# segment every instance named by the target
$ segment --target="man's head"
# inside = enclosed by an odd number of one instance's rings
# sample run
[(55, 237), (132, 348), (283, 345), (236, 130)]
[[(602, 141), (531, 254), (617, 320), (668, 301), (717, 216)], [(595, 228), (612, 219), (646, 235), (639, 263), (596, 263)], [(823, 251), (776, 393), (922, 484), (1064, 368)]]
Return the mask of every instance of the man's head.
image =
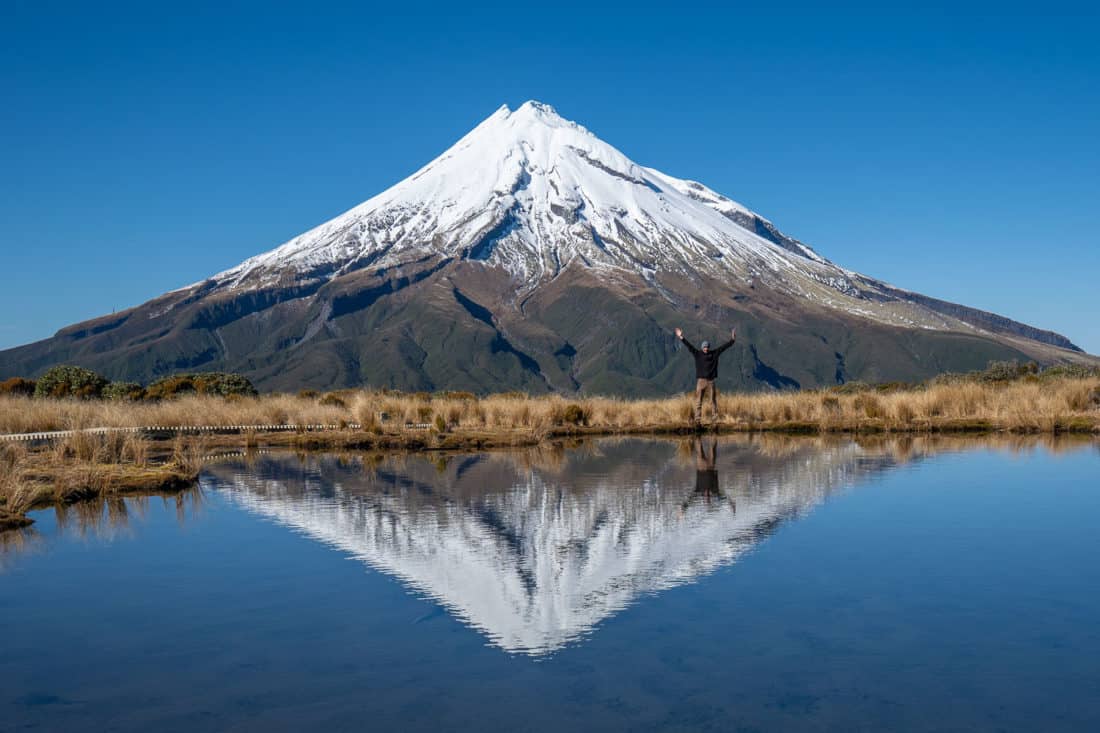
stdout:
[(701, 349), (705, 352), (709, 351), (710, 347), (709, 341), (704, 340), (701, 344)]

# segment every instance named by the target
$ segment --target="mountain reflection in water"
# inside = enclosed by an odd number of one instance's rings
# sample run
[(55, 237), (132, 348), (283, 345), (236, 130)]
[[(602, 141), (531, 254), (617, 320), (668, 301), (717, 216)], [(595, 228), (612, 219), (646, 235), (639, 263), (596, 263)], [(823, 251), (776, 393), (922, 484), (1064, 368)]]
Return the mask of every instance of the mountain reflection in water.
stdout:
[(342, 550), (438, 602), (504, 650), (536, 656), (547, 654), (591, 632), (600, 622), (644, 595), (686, 583), (736, 560), (787, 520), (810, 510), (832, 492), (897, 464), (893, 452), (864, 449), (854, 442), (790, 441), (704, 438), (692, 441), (605, 439), (568, 449), (544, 446), (527, 450), (445, 457), (397, 456), (388, 458), (275, 455), (209, 467), (199, 482), (204, 490), (223, 490), (239, 505)]

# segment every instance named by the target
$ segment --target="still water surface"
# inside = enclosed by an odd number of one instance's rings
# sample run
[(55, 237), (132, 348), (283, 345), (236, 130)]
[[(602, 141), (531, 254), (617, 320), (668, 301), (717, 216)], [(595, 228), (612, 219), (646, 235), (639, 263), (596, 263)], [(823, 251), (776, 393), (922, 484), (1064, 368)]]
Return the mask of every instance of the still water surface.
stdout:
[(132, 499), (39, 512), (33, 532), (0, 535), (0, 730), (626, 730), (1097, 730), (1100, 719), (1100, 454), (1096, 443), (871, 442), (741, 437), (704, 441), (620, 440), (440, 458), (270, 454), (211, 462), (196, 490), (177, 498)]

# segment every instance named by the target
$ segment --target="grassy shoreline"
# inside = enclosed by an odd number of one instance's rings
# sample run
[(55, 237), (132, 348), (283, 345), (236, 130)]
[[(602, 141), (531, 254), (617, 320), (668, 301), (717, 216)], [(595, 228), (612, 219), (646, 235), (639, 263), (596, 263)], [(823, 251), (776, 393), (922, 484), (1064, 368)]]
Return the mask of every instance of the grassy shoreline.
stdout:
[[(192, 395), (156, 402), (114, 400), (44, 399), (10, 395), (0, 396), (0, 434), (110, 427), (227, 427), (245, 425), (282, 425), (304, 433), (309, 425), (359, 426), (359, 431), (371, 436), (430, 432), (438, 434), (527, 430), (539, 433), (597, 430), (608, 432), (690, 430), (693, 402), (687, 394), (658, 399), (627, 399), (603, 397), (528, 396), (520, 393), (476, 397), (468, 393), (413, 394), (376, 391), (347, 390), (319, 395), (313, 393), (235, 397)], [(914, 386), (845, 387), (817, 391), (722, 394), (716, 419), (704, 421), (723, 431), (783, 430), (832, 432), (885, 431), (946, 431), (1091, 432), (1100, 430), (1100, 376), (1083, 378), (1024, 379), (1002, 382), (963, 380)]]
[[(75, 434), (37, 446), (0, 442), (0, 530), (27, 525), (27, 510), (89, 498), (135, 493), (163, 493), (183, 490), (194, 483), (207, 451), (281, 447), (300, 450), (457, 451), (537, 445), (541, 442), (587, 436), (693, 434), (692, 399), (686, 395), (645, 401), (597, 397), (529, 397), (518, 393), (478, 398), (465, 393), (402, 394), (374, 391), (345, 391), (321, 395), (273, 395), (243, 398), (194, 395), (157, 403), (2, 396), (0, 400), (0, 434), (105, 427), (215, 427), (219, 433), (156, 439), (137, 433)], [(908, 387), (865, 387), (786, 393), (722, 395), (717, 416), (701, 428), (716, 433), (757, 433), (891, 435), (991, 433), (1100, 435), (1100, 377), (988, 382), (965, 380)], [(230, 428), (250, 424), (298, 426), (291, 430), (268, 432)], [(336, 425), (338, 429), (319, 431), (307, 429), (308, 425)]]
[(197, 480), (205, 449), (199, 441), (178, 439), (169, 447), (159, 448), (138, 435), (79, 433), (46, 445), (28, 447), (19, 443), (0, 444), (0, 531), (28, 526), (32, 521), (25, 515), (30, 510), (52, 506), (72, 504), (86, 499), (115, 497), (131, 494), (170, 494), (185, 490)]

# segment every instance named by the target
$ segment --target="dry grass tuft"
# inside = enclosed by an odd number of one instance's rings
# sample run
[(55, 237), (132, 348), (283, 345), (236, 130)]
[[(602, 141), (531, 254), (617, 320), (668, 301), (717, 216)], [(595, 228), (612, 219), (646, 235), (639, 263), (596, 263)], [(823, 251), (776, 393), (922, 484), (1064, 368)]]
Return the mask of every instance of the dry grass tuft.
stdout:
[(175, 439), (172, 454), (172, 464), (183, 473), (197, 475), (201, 468), (206, 452), (205, 441), (201, 439), (186, 439), (181, 436)]
[(26, 498), (24, 488), (25, 473), (28, 463), (28, 450), (21, 444), (0, 444), (0, 511), (22, 512)]

